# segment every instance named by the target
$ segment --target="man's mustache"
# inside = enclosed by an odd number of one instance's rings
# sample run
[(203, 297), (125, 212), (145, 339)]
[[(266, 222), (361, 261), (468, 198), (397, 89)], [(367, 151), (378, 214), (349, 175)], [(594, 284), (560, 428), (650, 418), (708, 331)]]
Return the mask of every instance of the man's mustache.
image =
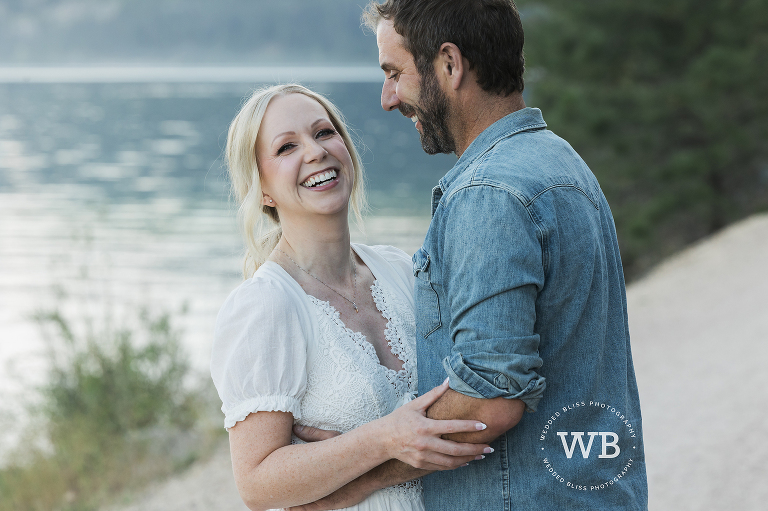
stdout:
[(402, 103), (401, 102), (399, 106), (398, 104), (398, 109), (403, 115), (407, 117), (411, 117), (416, 114), (416, 111), (414, 107), (408, 104)]

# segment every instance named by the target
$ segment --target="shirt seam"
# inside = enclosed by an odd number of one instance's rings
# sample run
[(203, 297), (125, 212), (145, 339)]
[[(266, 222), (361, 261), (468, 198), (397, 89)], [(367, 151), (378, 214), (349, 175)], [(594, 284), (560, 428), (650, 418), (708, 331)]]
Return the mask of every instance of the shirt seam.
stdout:
[[(448, 194), (444, 194), (441, 198), (440, 202), (443, 206), (444, 211), (448, 208), (447, 202), (460, 191), (474, 187), (484, 187), (495, 188), (512, 196), (521, 204), (528, 214), (532, 223), (535, 227), (541, 244), (542, 252), (542, 267), (545, 273), (548, 271), (549, 256), (548, 241), (545, 231), (542, 227), (538, 218), (529, 207), (533, 204), (533, 200), (526, 201), (512, 189), (506, 186), (502, 183), (490, 182), (471, 182), (457, 187)], [(540, 193), (534, 197), (537, 198), (542, 194)]]
[(456, 174), (450, 183), (445, 181), (445, 178), (440, 180), (439, 185), (444, 192), (456, 181), (458, 180), (465, 171), (475, 164), (478, 159), (484, 157), (503, 140), (513, 137), (515, 135), (525, 132), (535, 130), (545, 129), (547, 126), (545, 122), (535, 122), (520, 127), (511, 132), (506, 132), (489, 142), (489, 145), (483, 150), (463, 164), (464, 168)]

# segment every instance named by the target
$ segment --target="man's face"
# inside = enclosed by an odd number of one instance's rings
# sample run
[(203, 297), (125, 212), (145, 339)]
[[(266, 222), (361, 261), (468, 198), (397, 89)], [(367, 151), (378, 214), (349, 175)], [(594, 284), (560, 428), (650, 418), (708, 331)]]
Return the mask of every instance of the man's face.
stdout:
[(404, 115), (412, 120), (420, 134), (421, 142), (424, 151), (430, 154), (455, 152), (455, 143), (449, 128), (451, 110), (446, 96), (439, 84), (435, 71), (431, 69), (421, 75), (418, 70), (411, 53), (405, 48), (402, 37), (395, 31), (391, 21), (382, 20), (377, 27), (377, 42), (379, 50), (379, 62), (386, 75), (382, 91), (381, 104), (385, 110), (390, 111), (396, 108)]

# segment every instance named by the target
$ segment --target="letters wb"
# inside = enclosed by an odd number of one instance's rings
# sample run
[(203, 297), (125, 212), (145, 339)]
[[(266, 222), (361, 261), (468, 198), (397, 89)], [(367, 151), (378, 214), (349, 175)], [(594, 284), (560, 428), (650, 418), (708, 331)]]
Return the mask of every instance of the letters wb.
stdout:
[[(621, 451), (618, 445), (618, 434), (611, 432), (591, 432), (585, 433), (590, 437), (585, 448), (583, 438), (585, 432), (570, 432), (573, 437), (569, 447), (567, 439), (569, 432), (556, 432), (561, 439), (565, 453), (568, 459), (572, 458), (576, 445), (578, 442), (583, 458), (588, 458), (593, 444), (594, 437), (600, 434), (602, 442), (602, 452), (598, 458), (614, 458), (618, 456)], [(608, 447), (613, 449), (612, 453), (608, 454)], [(610, 435), (611, 441), (606, 440)]]

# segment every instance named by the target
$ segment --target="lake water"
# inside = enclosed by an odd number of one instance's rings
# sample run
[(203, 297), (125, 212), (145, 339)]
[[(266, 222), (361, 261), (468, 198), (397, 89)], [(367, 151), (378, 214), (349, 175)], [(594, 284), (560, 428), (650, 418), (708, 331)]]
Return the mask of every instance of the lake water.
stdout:
[[(106, 313), (122, 318), (142, 306), (174, 312), (186, 304), (189, 312), (180, 319), (186, 345), (194, 367), (206, 371), (215, 314), (228, 293), (240, 282), (242, 246), (221, 160), (228, 124), (255, 83), (186, 83), (182, 80), (164, 83), (111, 83), (107, 80), (84, 80), (96, 83), (17, 83), (7, 79), (0, 86), (0, 399), (6, 404), (43, 374), (42, 337), (31, 317), (34, 311), (60, 305), (73, 317), (103, 318)], [(356, 133), (366, 168), (372, 208), (364, 234), (355, 232), (356, 241), (392, 244), (412, 253), (422, 241), (429, 219), (430, 189), (456, 160), (450, 156), (427, 157), (421, 150), (413, 124), (398, 113), (384, 112), (379, 106), (380, 83), (364, 76), (362, 82), (304, 82), (330, 97), (342, 110)]]

